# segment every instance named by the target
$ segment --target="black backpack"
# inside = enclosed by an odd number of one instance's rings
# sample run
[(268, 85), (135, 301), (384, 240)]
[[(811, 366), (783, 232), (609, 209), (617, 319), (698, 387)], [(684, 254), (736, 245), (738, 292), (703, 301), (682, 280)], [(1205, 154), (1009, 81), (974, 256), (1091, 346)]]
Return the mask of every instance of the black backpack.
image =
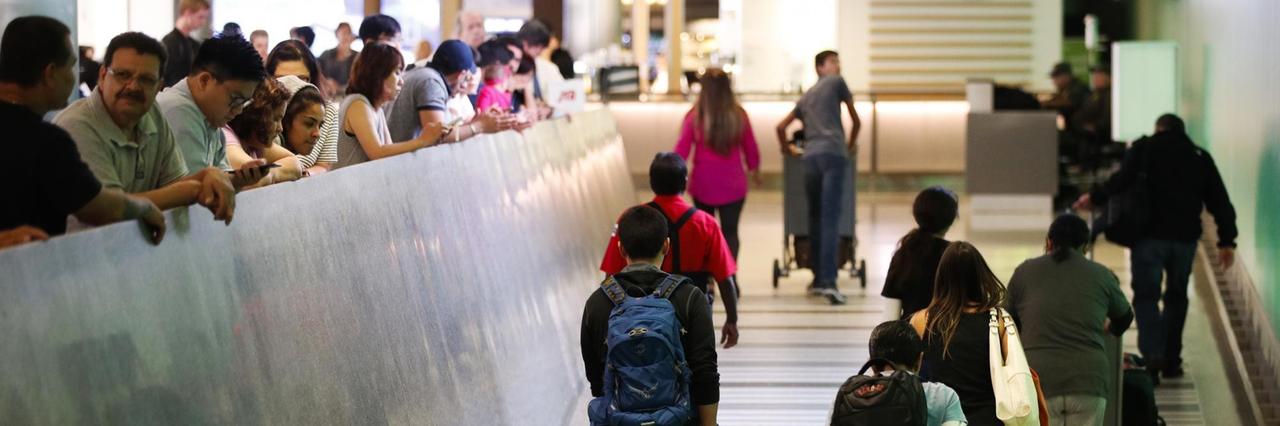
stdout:
[(1166, 423), (1159, 415), (1154, 394), (1155, 383), (1153, 377), (1146, 369), (1146, 364), (1140, 356), (1126, 352), (1124, 356), (1124, 365), (1122, 383), (1122, 424), (1126, 426), (1162, 426)]
[[(865, 364), (857, 375), (849, 378), (841, 387), (836, 397), (831, 422), (831, 426), (860, 426), (865, 425), (888, 426), (900, 425), (923, 426), (927, 424), (927, 408), (924, 390), (920, 378), (916, 375), (899, 368), (889, 361), (881, 359), (872, 359)], [(889, 375), (876, 374), (869, 376), (865, 374), (873, 365), (892, 366), (895, 370)]]

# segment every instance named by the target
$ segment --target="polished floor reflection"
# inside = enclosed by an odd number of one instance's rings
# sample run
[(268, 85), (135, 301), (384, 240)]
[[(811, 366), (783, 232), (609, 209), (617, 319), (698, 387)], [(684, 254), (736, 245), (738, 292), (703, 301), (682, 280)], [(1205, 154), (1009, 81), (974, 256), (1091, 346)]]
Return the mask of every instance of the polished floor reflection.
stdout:
[[(741, 344), (736, 348), (720, 351), (721, 396), (719, 424), (724, 425), (823, 425), (838, 386), (867, 360), (867, 342), (871, 328), (884, 319), (880, 291), (891, 255), (899, 238), (914, 226), (909, 209), (914, 193), (860, 193), (858, 211), (859, 256), (867, 261), (868, 285), (864, 291), (844, 272), (839, 286), (850, 296), (848, 306), (831, 307), (823, 300), (804, 296), (804, 287), (812, 278), (807, 270), (793, 271), (776, 290), (771, 287), (772, 262), (781, 253), (781, 193), (760, 191), (752, 192), (743, 215), (739, 275), (744, 294), (740, 307)], [(1194, 294), (1188, 325), (1187, 379), (1167, 381), (1157, 391), (1161, 415), (1172, 425), (1233, 424), (1229, 395), (1201, 397), (1195, 382), (1221, 369), (1221, 362), (1196, 346), (1209, 332)], [(968, 229), (967, 200), (962, 200), (961, 217), (947, 239), (971, 241), (980, 249), (998, 276), (1006, 281), (1019, 263), (1042, 252), (1044, 232), (1011, 231), (973, 232)], [(1127, 257), (1122, 249), (1110, 245), (1097, 248), (1096, 258), (1116, 271), (1128, 293)], [(1126, 334), (1126, 351), (1136, 352), (1136, 333)], [(716, 321), (723, 321), (722, 308), (717, 304)], [(648, 192), (638, 192), (638, 201), (649, 197)], [(1202, 398), (1213, 399), (1212, 403), (1201, 403)]]

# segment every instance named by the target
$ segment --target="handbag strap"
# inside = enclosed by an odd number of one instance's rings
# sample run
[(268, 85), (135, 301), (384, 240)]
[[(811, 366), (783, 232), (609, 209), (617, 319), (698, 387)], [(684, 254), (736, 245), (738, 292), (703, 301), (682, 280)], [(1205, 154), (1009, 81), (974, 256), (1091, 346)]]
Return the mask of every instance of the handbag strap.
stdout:
[(1008, 312), (997, 307), (990, 310), (991, 319), (989, 325), (992, 331), (992, 336), (1000, 340), (1001, 359), (1006, 362), (1008, 357), (1007, 348), (1007, 341), (1006, 337), (1012, 335), (1013, 331), (1008, 326), (1012, 319)]

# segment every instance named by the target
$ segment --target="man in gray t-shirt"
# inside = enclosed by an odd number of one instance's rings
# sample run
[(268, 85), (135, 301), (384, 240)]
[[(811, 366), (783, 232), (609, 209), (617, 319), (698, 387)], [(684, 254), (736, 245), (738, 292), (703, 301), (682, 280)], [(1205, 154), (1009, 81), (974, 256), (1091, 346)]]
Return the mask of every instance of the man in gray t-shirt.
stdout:
[(458, 40), (446, 40), (435, 52), (430, 62), (413, 64), (403, 75), (403, 89), (390, 108), (385, 112), (391, 137), (395, 142), (416, 139), (427, 128), (440, 132), (440, 142), (465, 140), (481, 133), (493, 133), (512, 128), (516, 125), (514, 118), (507, 114), (480, 113), (471, 122), (460, 124), (446, 135), (444, 126), (456, 124), (447, 107), (456, 87), (465, 79), (471, 78), (476, 67), (472, 49)]
[[(820, 78), (817, 84), (804, 94), (793, 109), (775, 128), (784, 154), (791, 156), (801, 156), (799, 148), (789, 143), (786, 134), (787, 129), (796, 118), (802, 121), (804, 130), (803, 155), (806, 171), (805, 187), (808, 207), (811, 268), (816, 277), (810, 287), (810, 294), (826, 296), (832, 304), (844, 304), (846, 300), (836, 287), (839, 228), (837, 223), (841, 215), (843, 194), (848, 183), (849, 154), (856, 150), (856, 139), (860, 129), (860, 120), (854, 108), (853, 96), (840, 73), (839, 57), (835, 51), (824, 51), (815, 56), (816, 70)], [(852, 128), (846, 146), (840, 108), (841, 104), (845, 105), (852, 120)]]

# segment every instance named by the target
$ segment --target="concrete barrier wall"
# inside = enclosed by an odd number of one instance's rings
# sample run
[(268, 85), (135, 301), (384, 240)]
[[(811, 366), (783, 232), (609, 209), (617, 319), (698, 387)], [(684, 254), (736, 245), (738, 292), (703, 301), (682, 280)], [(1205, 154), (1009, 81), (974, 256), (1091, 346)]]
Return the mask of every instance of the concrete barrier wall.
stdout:
[(241, 194), (234, 223), (227, 228), (202, 208), (170, 210), (170, 232), (160, 246), (146, 245), (135, 223), (117, 224), (0, 252), (0, 424), (430, 424), (564, 424), (584, 387), (577, 341), (582, 304), (600, 278), (595, 268), (617, 214), (635, 201), (622, 146), (611, 115), (606, 110), (541, 124), (522, 135), (508, 133), (347, 168), (331, 174)]

